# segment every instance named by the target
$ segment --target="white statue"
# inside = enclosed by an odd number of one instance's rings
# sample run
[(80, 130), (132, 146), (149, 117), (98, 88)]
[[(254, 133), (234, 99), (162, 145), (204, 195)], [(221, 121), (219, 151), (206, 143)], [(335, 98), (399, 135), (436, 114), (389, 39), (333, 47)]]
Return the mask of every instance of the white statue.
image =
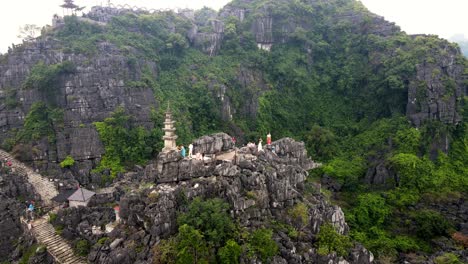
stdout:
[(188, 156), (191, 160), (193, 153), (193, 144), (190, 144), (189, 147), (189, 151)]
[(258, 152), (259, 152), (263, 151), (262, 143), (262, 139), (260, 137), (258, 145)]

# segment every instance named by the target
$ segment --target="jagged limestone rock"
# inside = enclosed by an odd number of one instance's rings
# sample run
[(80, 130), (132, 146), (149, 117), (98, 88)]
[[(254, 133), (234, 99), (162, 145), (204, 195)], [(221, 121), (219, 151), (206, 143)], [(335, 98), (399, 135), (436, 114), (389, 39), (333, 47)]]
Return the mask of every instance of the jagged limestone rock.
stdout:
[[(134, 66), (130, 66), (128, 59), (122, 52), (110, 43), (100, 43), (96, 55), (91, 59), (84, 55), (64, 52), (60, 42), (49, 37), (31, 43), (23, 49), (16, 49), (8, 54), (8, 62), (0, 64), (0, 97), (10, 89), (15, 89), (14, 97), (18, 102), (13, 109), (0, 108), (0, 144), (12, 137), (11, 131), (22, 128), (25, 117), (33, 103), (42, 101), (63, 109), (63, 124), (55, 132), (55, 142), (50, 143), (47, 137), (34, 143), (34, 147), (26, 161), (32, 162), (35, 167), (48, 174), (60, 178), (63, 172), (58, 163), (70, 155), (74, 158), (77, 163), (78, 170), (72, 171), (74, 176), (79, 179), (81, 183), (86, 184), (91, 181), (90, 172), (93, 166), (98, 163), (104, 151), (103, 145), (95, 128), (92, 123), (107, 118), (118, 106), (123, 106), (127, 113), (135, 117), (134, 122), (146, 128), (152, 128), (151, 109), (157, 106), (151, 88), (129, 87), (124, 80), (128, 80), (141, 78), (143, 68), (150, 69), (156, 75), (156, 65), (152, 62), (137, 60)], [(72, 73), (61, 76), (56, 85), (56, 90), (52, 97), (37, 88), (26, 88), (21, 86), (34, 66), (42, 61), (46, 66), (66, 62), (73, 64), (76, 70)]]
[[(183, 159), (177, 151), (159, 155), (154, 164), (161, 165), (156, 172), (156, 184), (138, 191), (128, 192), (120, 201), (120, 215), (126, 230), (131, 229), (131, 233), (144, 232), (132, 238), (121, 233), (118, 228), (112, 232), (118, 235), (113, 238), (115, 248), (108, 250), (93, 250), (88, 260), (100, 263), (113, 263), (124, 253), (126, 244), (142, 244), (150, 246), (156, 244), (159, 240), (175, 234), (177, 230), (177, 212), (189, 201), (196, 197), (224, 199), (231, 207), (231, 213), (244, 228), (259, 228), (271, 219), (286, 221), (289, 209), (300, 201), (309, 204), (309, 219), (306, 233), (311, 242), (313, 236), (319, 232), (320, 225), (327, 222), (334, 224), (340, 233), (346, 234), (349, 229), (345, 221), (344, 215), (340, 207), (331, 205), (318, 193), (312, 202), (304, 199), (300, 191), (308, 174), (306, 170), (317, 165), (308, 158), (303, 144), (287, 138), (271, 143), (280, 150), (278, 154), (272, 153), (270, 147), (266, 148), (264, 153), (258, 153), (247, 148), (239, 149), (236, 157), (229, 161), (220, 161), (207, 164), (203, 161), (194, 159)], [(280, 248), (280, 254), (274, 258), (272, 263), (326, 263), (349, 263), (335, 255), (319, 256), (311, 245), (294, 241), (285, 233), (279, 232), (274, 237)], [(229, 135), (224, 134), (217, 134), (195, 140), (199, 148), (209, 152), (214, 149), (219, 151), (232, 146)], [(357, 247), (350, 263), (372, 263), (372, 254), (365, 249)], [(129, 254), (132, 261), (150, 256), (151, 251), (137, 255)]]

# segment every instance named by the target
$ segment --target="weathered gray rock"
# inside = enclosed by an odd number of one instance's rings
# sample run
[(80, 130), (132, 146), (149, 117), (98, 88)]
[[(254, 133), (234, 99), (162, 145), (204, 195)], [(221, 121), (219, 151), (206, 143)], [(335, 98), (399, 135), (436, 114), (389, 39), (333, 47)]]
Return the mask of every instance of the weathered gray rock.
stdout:
[[(90, 176), (90, 172), (104, 152), (98, 133), (92, 123), (108, 117), (118, 107), (123, 107), (127, 113), (135, 117), (133, 121), (136, 125), (140, 125), (148, 129), (153, 127), (150, 115), (152, 108), (157, 107), (151, 88), (129, 87), (125, 80), (137, 80), (141, 78), (143, 68), (150, 69), (156, 76), (156, 65), (152, 62), (140, 60), (129, 64), (127, 57), (114, 46), (109, 43), (99, 43), (97, 55), (92, 59), (86, 56), (63, 52), (62, 44), (51, 38), (46, 37), (35, 42), (26, 44), (22, 47), (13, 50), (8, 54), (6, 63), (0, 63), (0, 99), (11, 95), (18, 103), (14, 106), (0, 108), (0, 145), (13, 136), (11, 131), (22, 128), (25, 117), (33, 103), (40, 101), (63, 109), (63, 124), (59, 124), (54, 128), (56, 141), (51, 142), (46, 138), (33, 142), (27, 154), (21, 156), (22, 159), (33, 163), (33, 167), (37, 168), (49, 175), (59, 178), (64, 174), (58, 163), (65, 159), (69, 155), (73, 157), (77, 163), (76, 170), (70, 171), (82, 184), (95, 183)], [(51, 65), (69, 61), (75, 66), (76, 72), (59, 76), (55, 93), (51, 96), (45, 92), (38, 89), (25, 89), (22, 85), (34, 66), (41, 61), (47, 65)]]
[(73, 239), (77, 237), (81, 237), (95, 243), (100, 236), (105, 230), (102, 230), (102, 227), (110, 223), (115, 221), (116, 218), (115, 213), (113, 208), (105, 207), (74, 207), (72, 208), (68, 208), (58, 211), (56, 219), (51, 223), (54, 225), (63, 227), (63, 235), (68, 239)]
[(398, 176), (391, 169), (387, 168), (386, 164), (383, 162), (381, 162), (376, 165), (369, 167), (369, 168), (364, 179), (365, 183), (373, 185), (376, 188), (382, 187), (385, 188), (390, 188), (395, 187), (398, 183)]
[(358, 244), (354, 249), (353, 247), (351, 254), (351, 258), (350, 260), (354, 263), (358, 263), (367, 264), (372, 263), (374, 259), (374, 255), (360, 244)]
[[(409, 84), (408, 93), (407, 115), (413, 124), (418, 127), (426, 120), (436, 120), (446, 124), (457, 124), (463, 120), (460, 111), (462, 100), (459, 99), (467, 95), (466, 84), (464, 84), (464, 65), (457, 62), (457, 58), (462, 56), (459, 50), (447, 41), (438, 41), (437, 45), (427, 52), (430, 58), (419, 62), (416, 66), (416, 74)], [(414, 38), (424, 38), (429, 36), (415, 35)], [(439, 52), (439, 50), (444, 50), (444, 52)]]
[(214, 154), (233, 149), (234, 145), (233, 140), (232, 142), (232, 137), (224, 133), (218, 133), (209, 136), (205, 136), (198, 139), (193, 142), (193, 154), (199, 153), (204, 154)]
[[(211, 166), (200, 160), (182, 159), (177, 151), (161, 154), (154, 164), (163, 165), (157, 170), (156, 183), (127, 193), (120, 201), (120, 215), (124, 228), (118, 227), (113, 232), (114, 246), (107, 250), (94, 250), (89, 257), (98, 263), (112, 263), (126, 252), (127, 245), (142, 244), (151, 246), (177, 232), (177, 214), (188, 202), (196, 197), (209, 198), (220, 197), (230, 204), (232, 214), (242, 227), (253, 229), (261, 227), (271, 219), (288, 222), (288, 210), (298, 202), (306, 203), (309, 207), (309, 225), (304, 229), (305, 235), (300, 242), (292, 240), (283, 232), (276, 233), (274, 238), (280, 248), (280, 255), (272, 259), (273, 263), (349, 263), (335, 255), (322, 257), (317, 254), (310, 242), (319, 231), (320, 225), (329, 222), (336, 226), (339, 233), (346, 234), (349, 230), (342, 211), (338, 206), (332, 206), (319, 194), (308, 200), (304, 200), (300, 191), (308, 174), (305, 168), (310, 168), (313, 163), (308, 157), (303, 144), (290, 139), (281, 139), (271, 144), (281, 149), (279, 154), (272, 153), (269, 147), (262, 154), (247, 148), (238, 150), (237, 158)], [(229, 135), (222, 134), (198, 139), (200, 149), (222, 151), (224, 145), (231, 146)], [(352, 263), (368, 263), (372, 262), (371, 253), (360, 247), (353, 249)], [(151, 250), (137, 255), (129, 255), (128, 259), (135, 261), (151, 258)], [(167, 173), (161, 176), (157, 173)]]

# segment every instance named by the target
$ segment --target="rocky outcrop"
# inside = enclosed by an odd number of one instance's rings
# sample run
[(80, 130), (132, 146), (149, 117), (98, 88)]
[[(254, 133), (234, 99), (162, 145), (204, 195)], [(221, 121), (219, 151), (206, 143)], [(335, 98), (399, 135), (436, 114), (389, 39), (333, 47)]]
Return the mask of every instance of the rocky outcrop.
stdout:
[[(88, 260), (94, 263), (113, 263), (117, 260), (122, 261), (143, 261), (151, 258), (151, 248), (162, 239), (173, 235), (177, 230), (177, 214), (188, 202), (196, 197), (209, 198), (221, 198), (230, 204), (232, 214), (242, 227), (253, 229), (263, 226), (271, 219), (279, 221), (288, 221), (288, 210), (297, 203), (306, 203), (309, 207), (309, 224), (306, 229), (304, 239), (299, 241), (293, 240), (283, 231), (276, 233), (274, 238), (280, 247), (280, 255), (275, 258), (272, 263), (345, 263), (343, 258), (332, 255), (325, 257), (319, 255), (310, 243), (318, 232), (321, 224), (328, 222), (334, 224), (339, 232), (345, 234), (349, 230), (340, 207), (330, 205), (319, 192), (306, 199), (302, 193), (308, 169), (317, 165), (308, 158), (303, 144), (288, 138), (273, 142), (271, 147), (267, 147), (264, 152), (258, 152), (254, 149), (245, 148), (234, 150), (230, 136), (223, 134), (215, 134), (195, 140), (198, 150), (212, 156), (212, 160), (183, 159), (177, 151), (161, 154), (153, 166), (154, 182), (150, 185), (145, 185), (126, 193), (120, 202), (120, 214), (122, 226), (118, 226), (108, 235), (110, 240), (103, 245), (94, 245)], [(372, 263), (372, 254), (363, 248), (356, 247), (350, 259), (351, 263)], [(232, 150), (237, 153), (232, 160), (215, 160), (217, 156)], [(271, 152), (273, 145), (278, 153)], [(86, 238), (92, 241), (97, 239)]]
[(234, 145), (233, 140), (232, 142), (232, 137), (224, 133), (214, 134), (209, 136), (205, 136), (198, 139), (193, 142), (193, 153), (210, 154), (214, 154), (223, 152), (229, 150), (233, 149)]
[(462, 104), (461, 98), (467, 95), (466, 83), (464, 83), (467, 77), (464, 64), (457, 62), (462, 57), (459, 48), (445, 40), (435, 40), (429, 36), (412, 36), (416, 39), (422, 39), (427, 38), (427, 41), (433, 41), (437, 44), (427, 51), (427, 55), (424, 60), (416, 65), (416, 73), (415, 77), (411, 82), (408, 89), (408, 94), (407, 115), (414, 125), (418, 127), (426, 120), (436, 120), (446, 124), (453, 125), (457, 124), (463, 120), (460, 112)]
[(95, 243), (105, 231), (104, 226), (115, 221), (115, 213), (113, 208), (103, 207), (75, 207), (61, 210), (58, 212), (56, 217), (52, 223), (54, 225), (63, 228), (62, 235), (69, 240), (79, 237), (85, 238)]
[(221, 47), (222, 40), (224, 35), (224, 24), (221, 20), (213, 19), (209, 21), (210, 32), (198, 32), (198, 28), (195, 24), (192, 28), (188, 33), (188, 36), (191, 41), (195, 47), (210, 55), (211, 56), (216, 55)]
[(373, 186), (373, 188), (392, 188), (397, 186), (399, 181), (398, 176), (392, 169), (388, 168), (385, 162), (380, 162), (375, 165), (371, 165), (368, 169), (364, 179), (364, 182)]

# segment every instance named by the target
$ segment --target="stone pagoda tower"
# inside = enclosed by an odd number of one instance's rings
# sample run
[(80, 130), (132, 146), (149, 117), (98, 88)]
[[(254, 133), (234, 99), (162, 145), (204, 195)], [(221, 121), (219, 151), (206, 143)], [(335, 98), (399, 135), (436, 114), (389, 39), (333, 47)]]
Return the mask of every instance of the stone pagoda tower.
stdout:
[(174, 125), (175, 123), (176, 122), (172, 120), (172, 113), (171, 113), (169, 105), (168, 104), (168, 108), (165, 114), (166, 114), (163, 131), (166, 133), (163, 137), (164, 143), (164, 147), (162, 151), (166, 153), (177, 149), (176, 140), (178, 137), (175, 133), (176, 129)]

